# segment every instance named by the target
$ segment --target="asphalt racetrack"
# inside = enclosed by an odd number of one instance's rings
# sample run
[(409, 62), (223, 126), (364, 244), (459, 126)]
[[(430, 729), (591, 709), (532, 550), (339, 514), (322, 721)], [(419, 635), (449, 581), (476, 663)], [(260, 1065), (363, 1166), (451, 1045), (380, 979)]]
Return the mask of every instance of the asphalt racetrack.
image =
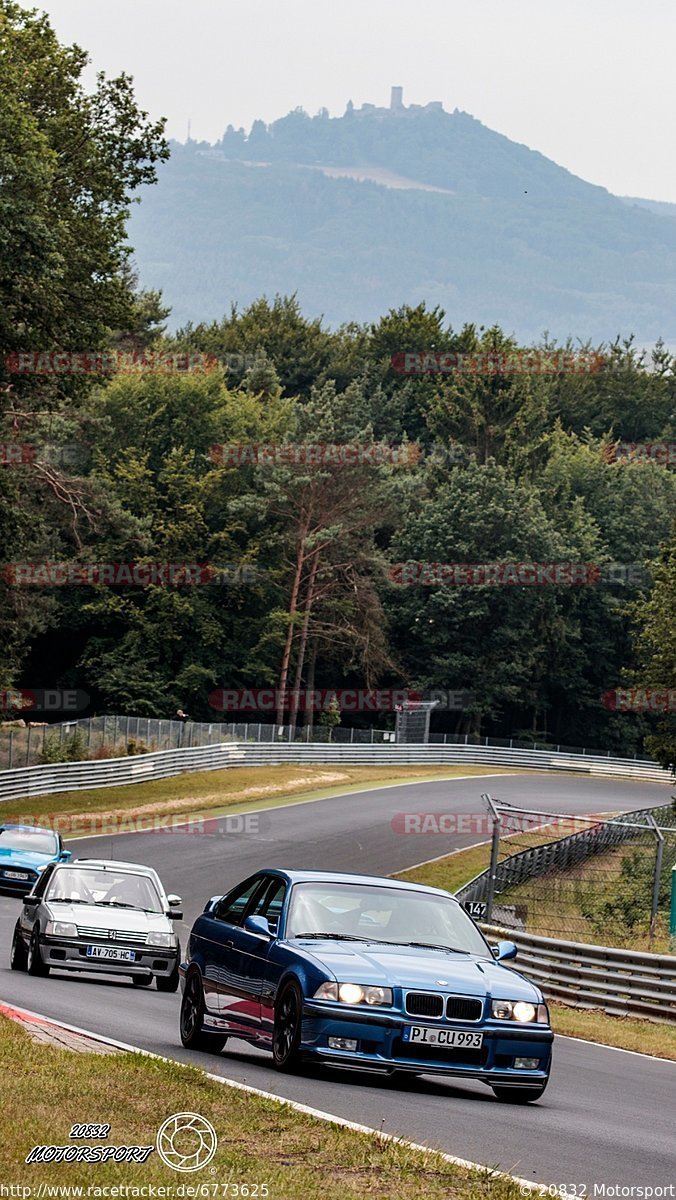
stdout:
[[(130, 980), (105, 982), (64, 974), (41, 979), (9, 971), (9, 948), (20, 901), (3, 895), (0, 899), (0, 1000), (176, 1059), (193, 1062), (212, 1071), (334, 1114), (522, 1177), (567, 1188), (573, 1195), (603, 1196), (600, 1187), (665, 1187), (676, 1182), (676, 1064), (565, 1038), (556, 1038), (552, 1080), (543, 1098), (536, 1105), (512, 1106), (498, 1102), (484, 1085), (467, 1081), (449, 1083), (431, 1075), (402, 1084), (355, 1072), (311, 1068), (296, 1077), (274, 1072), (269, 1056), (233, 1039), (219, 1057), (184, 1051), (177, 1031), (180, 996), (133, 988)], [(75, 857), (105, 857), (148, 863), (159, 871), (167, 891), (182, 895), (186, 919), (177, 925), (183, 946), (191, 924), (209, 896), (222, 893), (255, 870), (268, 866), (333, 869), (386, 875), (487, 838), (469, 819), (467, 833), (406, 835), (393, 830), (392, 819), (403, 812), (477, 814), (485, 811), (479, 795), (486, 789), (507, 802), (548, 811), (576, 814), (628, 810), (667, 802), (671, 793), (668, 785), (534, 773), (407, 784), (275, 808), (259, 813), (258, 828), (245, 834), (225, 833), (228, 820), (210, 824), (208, 833), (138, 833), (70, 842)]]

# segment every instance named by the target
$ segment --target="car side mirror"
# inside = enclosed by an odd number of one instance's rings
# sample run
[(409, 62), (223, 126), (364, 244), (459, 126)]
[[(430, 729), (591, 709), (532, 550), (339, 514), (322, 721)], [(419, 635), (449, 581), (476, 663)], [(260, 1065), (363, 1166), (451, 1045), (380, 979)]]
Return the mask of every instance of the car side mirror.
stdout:
[(72, 859), (72, 852), (64, 849), (60, 852), (59, 861), (68, 861)]
[(512, 941), (501, 941), (496, 945), (491, 947), (494, 957), (499, 961), (511, 960), (516, 958), (518, 953), (517, 947)]
[(37, 905), (40, 901), (40, 897), (31, 894), (27, 894), (29, 895), (24, 896), (23, 901), (24, 905), (31, 907)]
[(270, 939), (272, 936), (268, 920), (264, 916), (252, 915), (245, 918), (244, 927), (245, 931), (256, 935), (263, 936)]
[(203, 912), (206, 914), (211, 914), (219, 901), (223, 898), (222, 895), (213, 895), (206, 903)]
[(183, 912), (180, 907), (182, 903), (182, 899), (180, 896), (173, 894), (169, 894), (167, 898), (169, 909), (166, 915), (171, 919), (176, 920), (183, 920)]

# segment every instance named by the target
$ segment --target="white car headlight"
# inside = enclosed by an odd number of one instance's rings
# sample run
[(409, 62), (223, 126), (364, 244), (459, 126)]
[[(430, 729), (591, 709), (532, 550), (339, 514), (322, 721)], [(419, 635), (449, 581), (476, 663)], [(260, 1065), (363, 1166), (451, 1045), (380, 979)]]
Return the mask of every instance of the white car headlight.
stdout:
[(546, 1004), (535, 1005), (529, 1002), (518, 1001), (492, 1000), (492, 1016), (496, 1019), (511, 1020), (523, 1023), (530, 1023), (535, 1022), (549, 1024), (549, 1016)]
[(149, 932), (147, 939), (147, 945), (166, 948), (172, 948), (176, 946), (176, 935), (172, 933), (158, 932)]
[(74, 923), (61, 921), (50, 921), (47, 922), (45, 931), (48, 936), (76, 938), (78, 934), (76, 925)]
[(350, 982), (338, 983), (327, 983), (321, 985), (315, 994), (313, 998), (337, 1001), (350, 1005), (365, 1004), (371, 1006), (391, 1006), (393, 1002), (392, 989), (374, 985), (362, 985)]

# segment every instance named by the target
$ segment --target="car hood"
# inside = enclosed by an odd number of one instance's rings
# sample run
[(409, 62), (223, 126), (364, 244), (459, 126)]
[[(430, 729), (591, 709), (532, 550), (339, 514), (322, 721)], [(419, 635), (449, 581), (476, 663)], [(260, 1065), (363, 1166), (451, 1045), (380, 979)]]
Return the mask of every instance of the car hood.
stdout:
[(514, 971), (491, 959), (409, 947), (390, 949), (381, 946), (341, 944), (328, 940), (324, 942), (294, 942), (295, 946), (302, 947), (338, 981), (448, 992), (476, 997), (490, 996), (508, 999), (538, 1000), (539, 994), (533, 984)]
[(9, 847), (2, 847), (0, 850), (0, 869), (17, 866), (18, 867), (22, 866), (34, 869), (47, 863), (53, 860), (56, 854), (48, 854), (22, 849), (13, 849)]
[(114, 929), (132, 932), (173, 931), (173, 923), (162, 913), (147, 913), (137, 910), (92, 905), (76, 904), (47, 901), (45, 906), (49, 911), (53, 919), (72, 922), (77, 925), (104, 930)]

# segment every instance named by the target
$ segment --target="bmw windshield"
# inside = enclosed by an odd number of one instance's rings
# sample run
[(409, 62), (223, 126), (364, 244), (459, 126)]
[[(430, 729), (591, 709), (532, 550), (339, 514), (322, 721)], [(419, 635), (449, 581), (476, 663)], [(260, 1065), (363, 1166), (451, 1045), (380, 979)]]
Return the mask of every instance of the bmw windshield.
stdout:
[(366, 941), (388, 944), (441, 949), (449, 952), (491, 957), (490, 949), (481, 934), (457, 903), (440, 895), (403, 889), (365, 885), (310, 882), (295, 885), (292, 893), (286, 933), (287, 938), (303, 938)]

